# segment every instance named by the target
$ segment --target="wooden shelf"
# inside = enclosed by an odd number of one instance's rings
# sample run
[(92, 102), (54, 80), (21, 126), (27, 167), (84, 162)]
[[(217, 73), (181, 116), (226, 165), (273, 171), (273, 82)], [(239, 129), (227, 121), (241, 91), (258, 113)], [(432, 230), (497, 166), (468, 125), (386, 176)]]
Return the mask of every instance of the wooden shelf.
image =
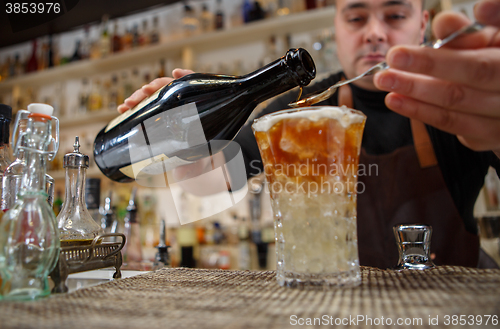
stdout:
[(0, 93), (10, 92), (16, 86), (21, 88), (32, 87), (38, 87), (45, 84), (72, 79), (76, 79), (96, 74), (100, 74), (115, 71), (134, 66), (138, 64), (157, 61), (161, 58), (176, 57), (181, 58), (184, 51), (189, 49), (196, 53), (198, 52), (236, 46), (261, 40), (266, 40), (272, 35), (277, 35), (311, 31), (323, 28), (329, 28), (333, 26), (333, 20), (335, 11), (335, 7), (326, 7), (295, 14), (254, 22), (230, 29), (195, 35), (190, 37), (180, 38), (156, 45), (149, 46), (115, 54), (104, 58), (93, 60), (84, 60), (33, 73), (27, 74), (0, 82)]

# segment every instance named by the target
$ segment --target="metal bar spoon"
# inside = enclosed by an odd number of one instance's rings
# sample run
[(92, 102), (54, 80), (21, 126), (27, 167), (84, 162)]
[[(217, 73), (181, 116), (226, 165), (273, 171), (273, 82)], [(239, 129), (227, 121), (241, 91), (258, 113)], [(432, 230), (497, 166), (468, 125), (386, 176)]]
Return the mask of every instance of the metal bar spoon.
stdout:
[[(372, 75), (378, 72), (389, 68), (389, 65), (384, 61), (375, 65), (357, 77), (351, 79), (338, 82), (324, 91), (311, 95), (305, 98), (288, 104), (288, 106), (295, 108), (298, 107), (310, 106), (325, 100), (331, 97), (339, 87), (353, 82), (366, 76)], [(428, 42), (421, 45), (423, 46), (438, 49), (457, 37), (463, 34), (467, 34), (479, 31), (485, 26), (476, 22), (460, 29), (451, 34), (447, 37), (443, 39), (439, 39), (433, 42)]]

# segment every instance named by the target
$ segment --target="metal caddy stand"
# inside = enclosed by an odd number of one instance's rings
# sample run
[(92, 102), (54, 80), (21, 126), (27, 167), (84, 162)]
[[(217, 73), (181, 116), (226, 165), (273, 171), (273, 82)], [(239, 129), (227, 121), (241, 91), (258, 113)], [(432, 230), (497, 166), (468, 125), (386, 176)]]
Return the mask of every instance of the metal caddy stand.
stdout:
[[(59, 259), (54, 269), (50, 274), (55, 286), (52, 290), (52, 293), (63, 293), (68, 291), (66, 284), (66, 280), (69, 274), (111, 267), (117, 269), (112, 277), (116, 279), (121, 278), (122, 255), (121, 251), (125, 244), (126, 240), (125, 235), (118, 233), (110, 233), (95, 237), (90, 245), (84, 246), (74, 246), (62, 247)], [(101, 242), (106, 237), (119, 237), (123, 240), (120, 242)]]

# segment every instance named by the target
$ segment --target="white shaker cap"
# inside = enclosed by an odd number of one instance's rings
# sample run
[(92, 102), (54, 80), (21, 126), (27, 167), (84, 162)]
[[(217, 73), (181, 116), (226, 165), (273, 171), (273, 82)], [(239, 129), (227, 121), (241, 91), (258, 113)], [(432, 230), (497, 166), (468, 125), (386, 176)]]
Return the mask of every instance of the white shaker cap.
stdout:
[(33, 104), (29, 104), (27, 108), (29, 112), (34, 113), (42, 114), (50, 116), (54, 115), (53, 114), (54, 109), (51, 105), (40, 103), (31, 103)]

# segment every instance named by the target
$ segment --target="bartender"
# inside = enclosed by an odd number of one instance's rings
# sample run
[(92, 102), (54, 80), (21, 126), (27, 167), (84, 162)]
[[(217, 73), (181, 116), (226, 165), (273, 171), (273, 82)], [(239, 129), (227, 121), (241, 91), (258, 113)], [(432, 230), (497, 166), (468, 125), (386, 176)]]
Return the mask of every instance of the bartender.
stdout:
[[(473, 34), (461, 37), (440, 50), (418, 47), (424, 40), (424, 31), (430, 15), (423, 8), (423, 0), (336, 0), (335, 27), (338, 58), (343, 70), (305, 89), (305, 94), (324, 89), (343, 79), (350, 79), (362, 73), (375, 64), (385, 59), (392, 69), (367, 77), (340, 89), (334, 96), (318, 105), (344, 105), (362, 111), (367, 117), (360, 160), (366, 167), (377, 165), (379, 174), (359, 177), (366, 187), (365, 192), (358, 195), (358, 244), (361, 265), (389, 268), (397, 264), (397, 252), (391, 227), (400, 224), (425, 224), (433, 226), (432, 247), (434, 262), (438, 265), (457, 265), (475, 267), (495, 267), (494, 262), (480, 249), (477, 228), (473, 215), (473, 208), (489, 166), (493, 166), (500, 174), (500, 7), (500, 0), (483, 0), (475, 6), (475, 16), (478, 21), (493, 26)], [(249, 179), (263, 171), (258, 148), (249, 124), (240, 131), (235, 140), (241, 146)], [(434, 19), (433, 30), (437, 37), (444, 37), (470, 22), (465, 16), (455, 13), (442, 13)], [(117, 109), (122, 113), (173, 79), (159, 78), (138, 90)], [(258, 115), (262, 115), (286, 108), (288, 103), (295, 100), (296, 94), (288, 93), (278, 98)], [(208, 161), (202, 161), (196, 165), (177, 170), (176, 175), (183, 176), (183, 171), (201, 170)], [(174, 78), (182, 77), (192, 71), (176, 69), (173, 73)], [(224, 161), (222, 154), (217, 154), (214, 161)], [(188, 190), (197, 191), (196, 187), (186, 186)]]

